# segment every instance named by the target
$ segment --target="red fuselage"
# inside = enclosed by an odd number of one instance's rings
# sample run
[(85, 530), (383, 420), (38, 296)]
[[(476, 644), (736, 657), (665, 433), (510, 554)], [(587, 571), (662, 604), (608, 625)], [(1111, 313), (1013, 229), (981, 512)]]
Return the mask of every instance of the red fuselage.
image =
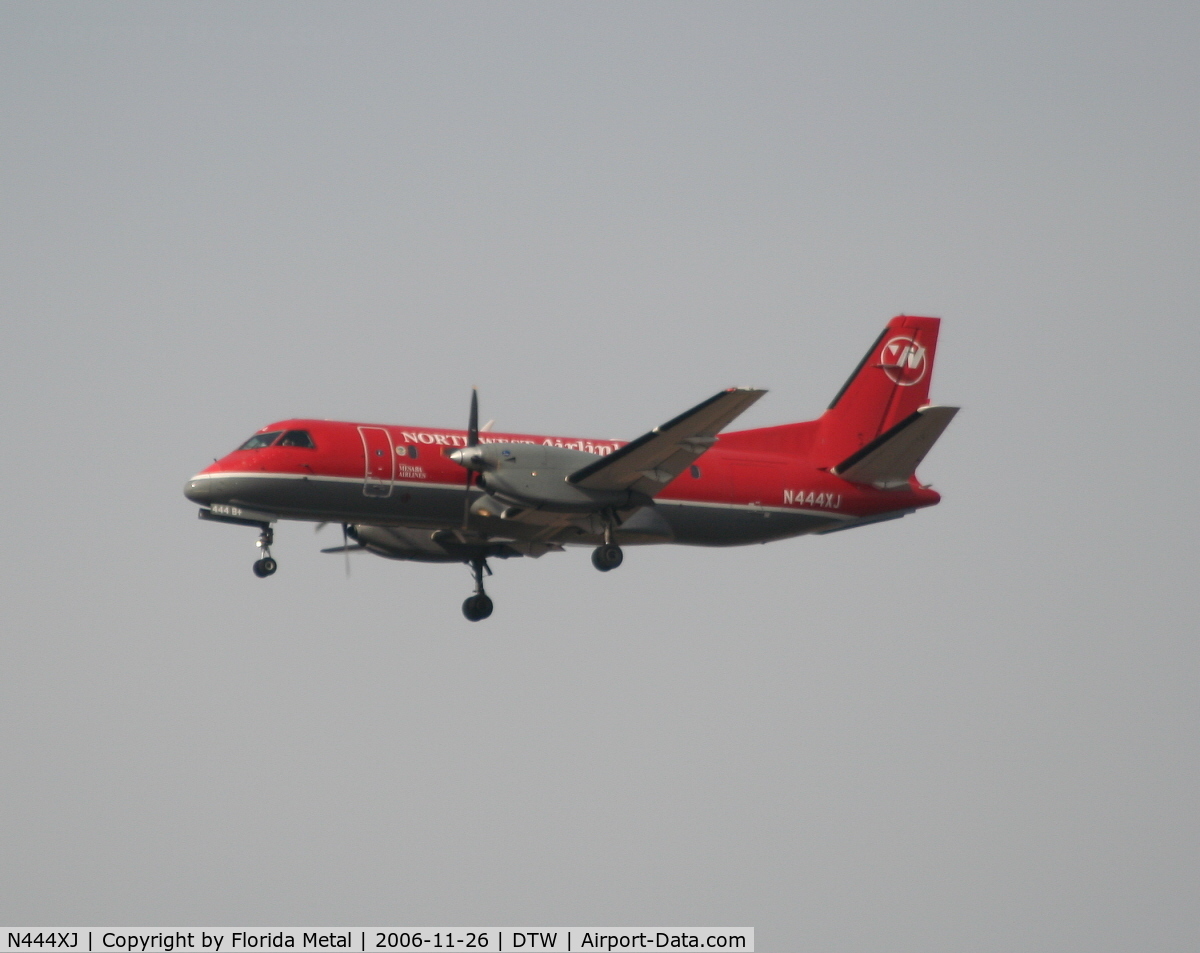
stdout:
[[(296, 419), (271, 424), (259, 433), (307, 432), (313, 446), (274, 446), (236, 450), (195, 475), (184, 490), (189, 499), (206, 506), (246, 508), (288, 519), (408, 526), (418, 528), (458, 526), (467, 472), (445, 454), (468, 443), (464, 430)], [(724, 434), (690, 467), (655, 496), (656, 507), (671, 528), (671, 536), (651, 539), (627, 538), (623, 542), (672, 542), (703, 545), (737, 545), (841, 528), (938, 503), (940, 496), (912, 480), (906, 489), (880, 490), (846, 481), (815, 465), (803, 452), (814, 437), (813, 423)], [(505, 433), (481, 433), (480, 443), (530, 444), (573, 449), (604, 456), (624, 445), (621, 441)], [(504, 535), (531, 537), (538, 533), (497, 520), (494, 528)], [(576, 533), (562, 543), (595, 543), (592, 534)]]

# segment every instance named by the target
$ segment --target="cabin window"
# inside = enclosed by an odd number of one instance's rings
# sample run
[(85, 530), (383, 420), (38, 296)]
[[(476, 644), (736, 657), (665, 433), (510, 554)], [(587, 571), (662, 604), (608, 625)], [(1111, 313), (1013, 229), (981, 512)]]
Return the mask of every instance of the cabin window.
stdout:
[(691, 464), (689, 468), (691, 476), (695, 479), (699, 479), (701, 475), (700, 467)]
[(404, 456), (414, 459), (416, 459), (418, 455), (418, 448), (414, 445), (405, 446), (401, 445), (396, 448), (397, 455)]
[(315, 444), (309, 432), (302, 430), (293, 430), (285, 433), (283, 437), (279, 442), (278, 446), (285, 447), (298, 447), (315, 449)]
[(269, 446), (282, 434), (281, 430), (272, 432), (256, 434), (237, 449), (244, 450), (260, 449)]

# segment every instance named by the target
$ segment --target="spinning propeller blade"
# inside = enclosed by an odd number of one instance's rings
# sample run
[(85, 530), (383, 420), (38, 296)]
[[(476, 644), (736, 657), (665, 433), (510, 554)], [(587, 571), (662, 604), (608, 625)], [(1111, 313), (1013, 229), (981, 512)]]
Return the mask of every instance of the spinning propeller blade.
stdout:
[[(348, 524), (342, 523), (343, 546), (338, 547), (322, 549), (321, 553), (331, 553), (340, 552), (344, 553), (345, 565), (345, 573), (347, 580), (351, 575), (350, 567), (349, 554), (352, 550), (355, 551), (366, 548), (359, 544), (350, 545), (348, 538)], [(314, 527), (314, 531), (318, 532), (328, 525), (328, 522), (320, 522)]]
[[(467, 442), (468, 448), (477, 446), (479, 442), (478, 409), (478, 395), (477, 388), (473, 388), (469, 416)], [(470, 497), (470, 491), (474, 475), (472, 469), (466, 469), (466, 478), (464, 496), (462, 529), (466, 531), (469, 525)]]
[(468, 447), (473, 447), (479, 444), (478, 436), (479, 432), (478, 419), (478, 395), (477, 388), (473, 388), (472, 395), (469, 418), (468, 431)]

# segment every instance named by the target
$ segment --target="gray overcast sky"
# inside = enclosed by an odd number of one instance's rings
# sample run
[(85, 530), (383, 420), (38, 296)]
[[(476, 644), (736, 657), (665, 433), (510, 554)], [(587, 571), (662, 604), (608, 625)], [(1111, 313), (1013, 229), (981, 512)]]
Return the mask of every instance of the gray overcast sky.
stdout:
[[(0, 548), (0, 922), (146, 925), (474, 924), (755, 926), (761, 951), (1195, 950), (1199, 945), (1196, 356), (1200, 351), (1200, 7), (1193, 3), (1009, 3), (4, 4), (0, 9), (0, 299), (4, 546)], [(271, 420), (296, 415), (462, 427), (472, 383), (499, 428), (629, 439), (727, 385), (771, 388), (739, 424), (759, 426), (816, 416), (889, 316), (904, 312), (944, 317), (933, 397), (965, 408), (921, 470), (946, 497), (940, 508), (885, 526), (737, 550), (636, 549), (617, 573), (596, 574), (583, 551), (499, 564), (488, 623), (462, 620), (467, 571), (357, 557), (350, 581), (306, 524), (279, 528), (277, 577), (252, 577), (253, 531), (200, 523), (180, 492), (187, 477)]]

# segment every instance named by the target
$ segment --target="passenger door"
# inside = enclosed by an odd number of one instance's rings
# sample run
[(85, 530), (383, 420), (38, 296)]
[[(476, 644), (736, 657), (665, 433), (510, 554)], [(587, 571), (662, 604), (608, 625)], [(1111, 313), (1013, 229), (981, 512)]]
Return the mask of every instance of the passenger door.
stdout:
[(364, 447), (365, 469), (363, 491), (365, 495), (373, 497), (389, 497), (392, 491), (395, 472), (395, 454), (390, 434), (385, 428), (360, 426), (358, 428)]

